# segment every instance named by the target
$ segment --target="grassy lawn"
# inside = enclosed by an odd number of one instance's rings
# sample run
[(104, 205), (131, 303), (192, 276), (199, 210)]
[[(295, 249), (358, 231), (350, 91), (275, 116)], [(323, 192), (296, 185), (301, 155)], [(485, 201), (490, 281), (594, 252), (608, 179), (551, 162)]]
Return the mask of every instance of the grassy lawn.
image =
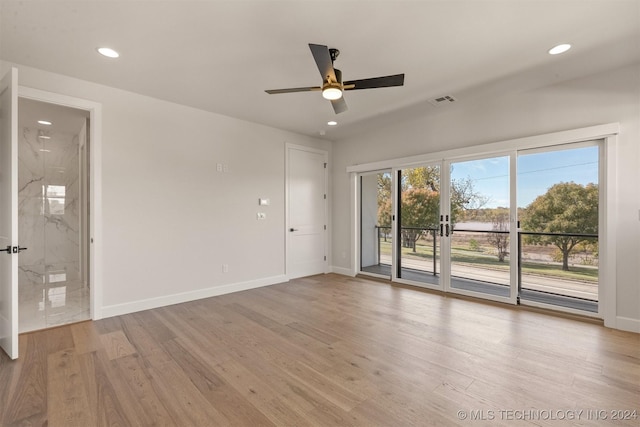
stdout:
[[(571, 266), (569, 271), (562, 271), (561, 266), (557, 264), (529, 262), (523, 262), (522, 267), (522, 273), (527, 274), (561, 278), (568, 280), (574, 280), (592, 282), (597, 282), (598, 278), (598, 269), (593, 267)], [(509, 270), (508, 258), (503, 262), (499, 262), (497, 256), (472, 250), (467, 247), (453, 247), (451, 256), (452, 262), (457, 263), (477, 266), (482, 268), (498, 270)], [(429, 245), (422, 245), (418, 244), (414, 253), (411, 248), (402, 248), (402, 254), (403, 258), (408, 258), (429, 260), (433, 260), (433, 247)], [(391, 255), (391, 241), (386, 242), (382, 241), (380, 245), (381, 254)]]

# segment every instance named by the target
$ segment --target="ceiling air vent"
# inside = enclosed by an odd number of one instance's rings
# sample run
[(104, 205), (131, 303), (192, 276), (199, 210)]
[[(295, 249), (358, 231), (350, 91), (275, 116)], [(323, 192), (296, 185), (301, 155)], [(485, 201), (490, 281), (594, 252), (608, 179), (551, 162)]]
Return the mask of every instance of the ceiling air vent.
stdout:
[(438, 107), (449, 104), (457, 101), (455, 97), (448, 95), (444, 95), (446, 96), (442, 96), (429, 100), (428, 102), (433, 105), (433, 106)]

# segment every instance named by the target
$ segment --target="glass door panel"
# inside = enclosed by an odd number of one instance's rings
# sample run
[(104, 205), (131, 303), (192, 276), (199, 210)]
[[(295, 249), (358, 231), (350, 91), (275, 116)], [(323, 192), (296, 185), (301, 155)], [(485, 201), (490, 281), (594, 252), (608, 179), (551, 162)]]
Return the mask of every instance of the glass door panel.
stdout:
[(558, 147), (551, 149), (524, 151), (518, 154), (518, 172), (517, 176), (520, 250), (519, 274), (520, 294), (521, 300), (555, 305), (598, 313), (598, 243), (599, 201), (598, 181), (599, 173), (599, 147), (595, 142), (587, 145)]
[(396, 270), (398, 278), (440, 286), (440, 202), (441, 170), (440, 165), (428, 165), (419, 167), (398, 171), (397, 180), (398, 203), (397, 216), (397, 237), (396, 245), (397, 263)]
[(454, 162), (450, 163), (450, 200), (448, 216), (444, 219), (449, 228), (450, 288), (461, 293), (485, 294), (494, 298), (510, 298), (512, 294), (511, 287), (510, 231), (511, 227), (510, 186), (510, 156), (503, 156), (468, 161)]
[(392, 231), (391, 227), (392, 209), (392, 177), (391, 172), (386, 171), (360, 175), (360, 272), (391, 278), (392, 254)]

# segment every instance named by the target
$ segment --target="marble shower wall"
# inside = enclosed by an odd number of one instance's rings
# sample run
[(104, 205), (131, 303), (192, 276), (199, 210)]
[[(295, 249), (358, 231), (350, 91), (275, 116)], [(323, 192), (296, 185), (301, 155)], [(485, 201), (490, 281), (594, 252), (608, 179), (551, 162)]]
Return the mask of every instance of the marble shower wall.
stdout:
[[(79, 229), (79, 148), (78, 135), (56, 132), (50, 132), (29, 128), (22, 128), (19, 141), (19, 181), (19, 235), (20, 245), (29, 248), (19, 254), (19, 280), (21, 284), (31, 283), (40, 285), (65, 281), (78, 280), (80, 264)], [(43, 134), (51, 139), (41, 138)]]

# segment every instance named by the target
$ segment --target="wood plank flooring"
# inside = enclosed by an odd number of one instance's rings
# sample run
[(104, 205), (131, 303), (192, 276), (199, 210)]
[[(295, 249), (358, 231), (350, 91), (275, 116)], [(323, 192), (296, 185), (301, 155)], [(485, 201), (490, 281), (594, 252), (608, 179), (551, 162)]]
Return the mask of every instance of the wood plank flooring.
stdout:
[[(560, 426), (640, 425), (640, 335), (608, 329), (600, 325), (499, 305), (454, 298), (366, 279), (329, 274), (294, 280), (287, 283), (91, 322), (86, 322), (20, 335), (20, 360), (10, 361), (6, 355), (0, 356), (0, 425), (5, 426), (229, 426), (418, 426), (477, 425)], [(612, 420), (617, 415), (628, 419)]]

